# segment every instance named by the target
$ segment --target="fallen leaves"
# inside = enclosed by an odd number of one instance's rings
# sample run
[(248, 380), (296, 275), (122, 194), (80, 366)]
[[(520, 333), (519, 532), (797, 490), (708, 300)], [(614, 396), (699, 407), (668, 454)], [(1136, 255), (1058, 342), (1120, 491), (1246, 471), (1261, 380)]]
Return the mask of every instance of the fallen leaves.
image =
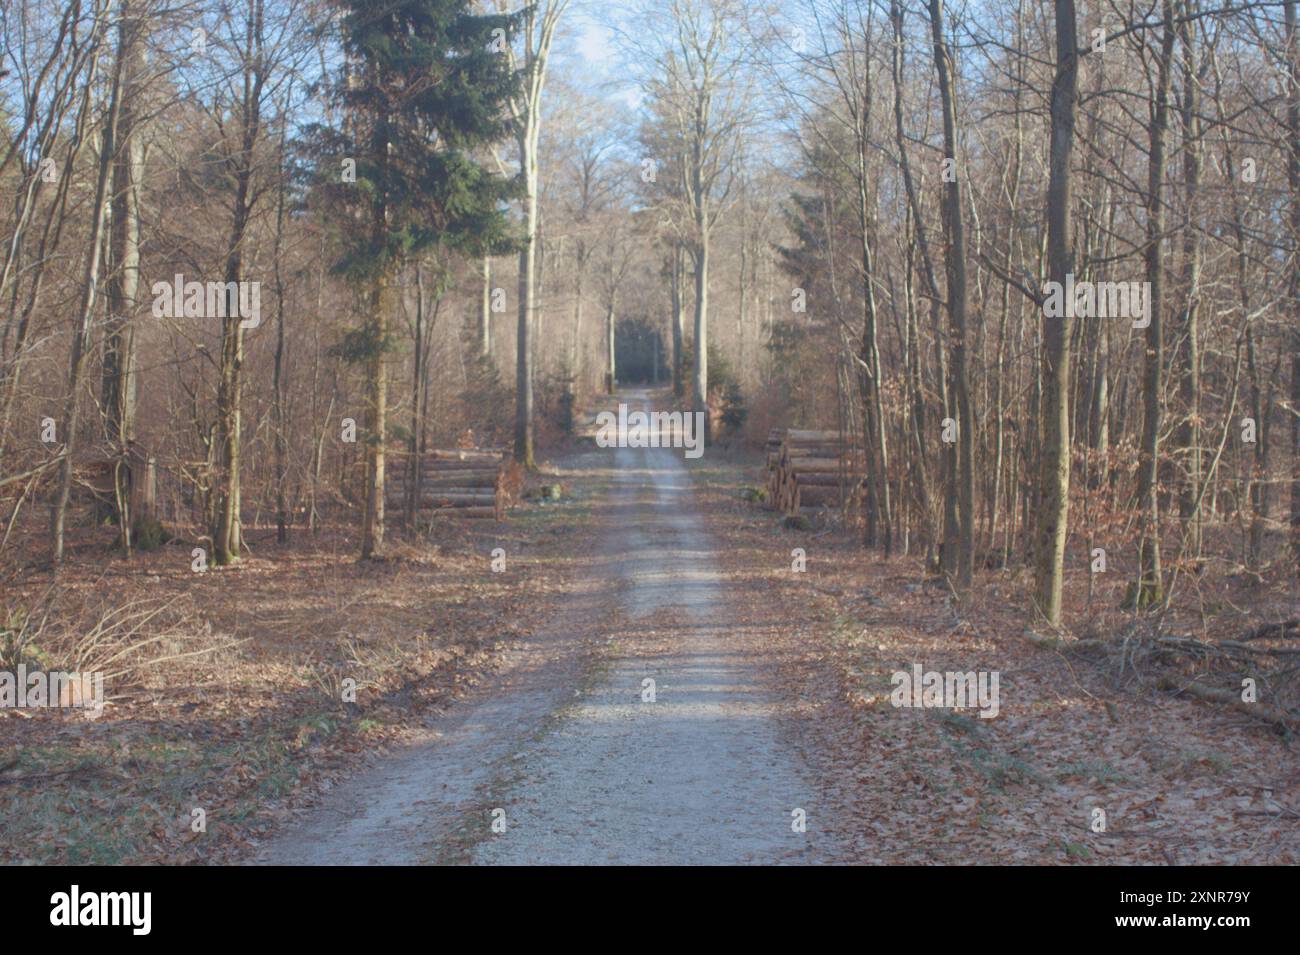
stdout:
[[(1021, 635), (1031, 615), (1004, 572), (982, 574), (968, 606), (955, 607), (944, 590), (930, 586), (920, 560), (865, 552), (852, 532), (821, 533), (814, 539), (773, 531), (774, 521), (745, 520), (754, 511), (735, 500), (735, 486), (724, 482), (701, 488), (700, 498), (727, 569), (738, 625), (748, 628), (778, 665), (780, 683), (792, 706), (807, 716), (790, 724), (805, 757), (818, 774), (841, 824), (857, 835), (850, 861), (889, 864), (1033, 864), (1296, 863), (1300, 858), (1300, 817), (1263, 803), (1250, 790), (1264, 775), (1278, 792), (1300, 791), (1300, 761), (1283, 740), (1256, 722), (1213, 707), (1160, 693), (1155, 684), (1129, 678), (1118, 688), (1109, 672), (1091, 661), (1040, 649)], [(1002, 680), (1001, 715), (968, 732), (939, 712), (888, 706), (890, 673), (919, 663), (938, 671), (997, 670)], [(1081, 600), (1069, 610), (1099, 634), (1113, 630), (1118, 613), (1087, 610)], [(791, 573), (788, 552), (795, 545), (807, 547), (807, 573)], [(1236, 620), (1222, 620), (1218, 638), (1247, 630)], [(1106, 832), (1091, 831), (1091, 812), (1105, 809)], [(735, 485), (754, 481), (753, 474), (736, 469)]]
[[(500, 651), (524, 633), (529, 615), (545, 611), (572, 580), (569, 552), (580, 529), (563, 526), (512, 560), (509, 585), (490, 572), (484, 553), (512, 528), (485, 524), (467, 530), (449, 524), (444, 539), (403, 544), (400, 558), (377, 567), (360, 563), (329, 534), (287, 550), (253, 538), (259, 556), (200, 576), (175, 569), (180, 557), (168, 549), (105, 566), (91, 553), (65, 567), (63, 588), (88, 600), (176, 599), (181, 610), (165, 623), (184, 626), (193, 639), (223, 645), (218, 652), (171, 660), (143, 672), (132, 685), (110, 688), (113, 704), (98, 722), (69, 718), (59, 711), (0, 711), (0, 815), (22, 838), (0, 842), (0, 861), (11, 863), (212, 863), (242, 858), (259, 837), (291, 817), (293, 807), (400, 740), (431, 711), (444, 707), (494, 665)], [(359, 686), (355, 707), (325, 693), (323, 674), (352, 676)], [(13, 600), (40, 593), (43, 581), (34, 578), (13, 594)], [(190, 827), (195, 807), (206, 812), (206, 833)]]

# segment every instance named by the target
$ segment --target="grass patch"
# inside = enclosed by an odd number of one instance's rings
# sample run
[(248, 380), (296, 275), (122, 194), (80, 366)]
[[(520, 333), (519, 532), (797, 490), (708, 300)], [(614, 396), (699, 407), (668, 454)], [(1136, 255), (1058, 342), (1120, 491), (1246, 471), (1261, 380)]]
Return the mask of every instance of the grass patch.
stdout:
[(118, 865), (133, 862), (187, 861), (186, 844), (204, 839), (190, 830), (191, 810), (202, 807), (207, 815), (207, 837), (219, 836), (222, 823), (243, 823), (255, 814), (266, 799), (283, 796), (298, 784), (303, 751), (336, 735), (342, 722), (334, 714), (313, 714), (280, 726), (265, 726), (239, 742), (212, 745), (206, 739), (155, 731), (142, 735), (85, 738), (76, 745), (27, 746), (6, 774), (12, 781), (0, 787), (0, 811), (10, 832), (25, 834), (7, 847), (17, 861), (44, 864)]
[(1043, 783), (1044, 779), (1029, 763), (1014, 756), (996, 751), (991, 744), (988, 728), (981, 726), (978, 720), (947, 710), (937, 710), (937, 714), (944, 739), (956, 757), (964, 763), (966, 768), (974, 769), (995, 790), (1001, 792), (1009, 785), (1024, 785), (1030, 783)]

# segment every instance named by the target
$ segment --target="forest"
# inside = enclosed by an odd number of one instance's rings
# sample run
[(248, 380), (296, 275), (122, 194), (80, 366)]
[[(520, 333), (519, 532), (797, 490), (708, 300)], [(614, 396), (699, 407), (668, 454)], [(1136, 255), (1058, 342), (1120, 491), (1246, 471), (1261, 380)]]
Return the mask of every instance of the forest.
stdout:
[[(0, 674), (0, 811), (49, 836), (46, 850), (0, 845), (4, 862), (331, 862), (364, 843), (339, 829), (332, 857), (308, 848), (322, 778), (342, 785), (357, 812), (414, 814), (405, 794), (376, 782), (371, 762), (398, 746), (422, 745), (421, 773), (464, 781), (434, 842), (418, 854), (397, 830), (370, 862), (919, 861), (942, 840), (951, 863), (1295, 862), (1298, 767), (1289, 743), (1300, 716), (1300, 16), (1295, 0), (209, 0), (0, 0)], [(750, 771), (776, 752), (819, 796), (843, 827), (790, 848), (743, 813), (682, 858), (628, 805), (599, 836), (555, 835), (560, 803), (588, 799), (591, 775), (703, 761), (753, 693), (782, 707), (716, 767), (792, 836), (791, 812), (818, 814)], [(546, 737), (514, 790), (501, 780), (515, 725), (543, 726), (560, 698), (588, 693), (639, 714), (699, 681), (732, 694), (690, 725), (627, 724), (643, 754)], [(627, 440), (628, 407), (643, 420), (701, 421), (703, 444)], [(481, 736), (435, 746), (435, 720), (490, 707)], [(967, 674), (993, 719), (963, 718), (942, 674)], [(877, 821), (889, 803), (936, 833), (913, 846)], [(666, 788), (682, 814), (716, 812), (690, 774)], [(939, 836), (966, 798), (986, 822), (959, 837)], [(1006, 813), (1007, 800), (1039, 806), (1032, 824)], [(871, 764), (899, 790), (857, 785)], [(42, 675), (42, 704), (23, 694), (27, 673)]]

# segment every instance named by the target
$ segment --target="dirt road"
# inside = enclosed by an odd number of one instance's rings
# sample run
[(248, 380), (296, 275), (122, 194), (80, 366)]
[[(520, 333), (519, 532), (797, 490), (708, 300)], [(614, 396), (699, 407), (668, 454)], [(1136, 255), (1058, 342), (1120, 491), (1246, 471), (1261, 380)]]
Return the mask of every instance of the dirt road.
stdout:
[[(499, 674), (452, 708), (411, 748), (378, 761), (329, 794), (317, 808), (266, 846), (257, 861), (286, 864), (418, 864), (452, 860), (480, 864), (591, 864), (812, 862), (836, 856), (835, 838), (821, 827), (815, 785), (788, 738), (791, 715), (783, 711), (762, 664), (733, 625), (712, 542), (699, 526), (681, 449), (610, 448), (598, 451), (609, 468), (609, 485), (592, 510), (605, 529), (580, 588), (558, 619), (546, 622), (530, 640), (513, 648)], [(647, 405), (644, 392), (625, 396), (633, 408)], [(576, 635), (597, 633), (596, 647)]]

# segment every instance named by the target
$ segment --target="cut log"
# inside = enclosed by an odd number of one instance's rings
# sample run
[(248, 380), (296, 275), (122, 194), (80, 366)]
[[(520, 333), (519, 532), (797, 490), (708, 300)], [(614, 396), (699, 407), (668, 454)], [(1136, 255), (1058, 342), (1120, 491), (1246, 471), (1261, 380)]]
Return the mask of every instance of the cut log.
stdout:
[(453, 462), (459, 463), (470, 462), (478, 462), (482, 465), (489, 464), (494, 465), (503, 462), (504, 456), (502, 452), (492, 451), (447, 450), (431, 450), (423, 453), (423, 460), (428, 461)]
[(829, 473), (837, 473), (848, 470), (846, 463), (837, 458), (823, 457), (808, 457), (794, 460), (787, 465), (797, 474), (808, 472)]
[(496, 507), (486, 506), (466, 506), (468, 507), (445, 508), (431, 510), (430, 515), (458, 518), (495, 518), (500, 519), (501, 513)]
[[(424, 488), (450, 487), (454, 486), (492, 488), (496, 486), (498, 479), (498, 473), (487, 471), (455, 471), (424, 473), (420, 476), (419, 487)], [(411, 485), (406, 474), (392, 476), (387, 483), (400, 488), (405, 488)]]
[(834, 431), (804, 430), (791, 429), (786, 432), (785, 438), (786, 444), (794, 444), (814, 442), (831, 443), (838, 444), (842, 442), (842, 432)]
[(846, 495), (854, 494), (863, 480), (860, 460), (852, 447), (846, 445), (846, 437), (841, 431), (809, 429), (771, 429), (765, 447), (768, 472), (768, 499), (772, 509), (788, 514), (798, 514), (802, 509), (840, 505)]
[(424, 514), (433, 511), (469, 517), (502, 517), (510, 498), (504, 489), (508, 459), (502, 449), (427, 449), (418, 456), (419, 481), (413, 489), (408, 469), (413, 465), (411, 452), (395, 452), (386, 490), (386, 501), (397, 513), (404, 513), (409, 499), (413, 494), (417, 512)]
[[(422, 492), (418, 497), (417, 503), (423, 507), (469, 506), (474, 505), (496, 505), (496, 495), (492, 493), (478, 493), (471, 489), (452, 492), (434, 491)], [(389, 499), (401, 503), (405, 501), (405, 496), (392, 495)]]

